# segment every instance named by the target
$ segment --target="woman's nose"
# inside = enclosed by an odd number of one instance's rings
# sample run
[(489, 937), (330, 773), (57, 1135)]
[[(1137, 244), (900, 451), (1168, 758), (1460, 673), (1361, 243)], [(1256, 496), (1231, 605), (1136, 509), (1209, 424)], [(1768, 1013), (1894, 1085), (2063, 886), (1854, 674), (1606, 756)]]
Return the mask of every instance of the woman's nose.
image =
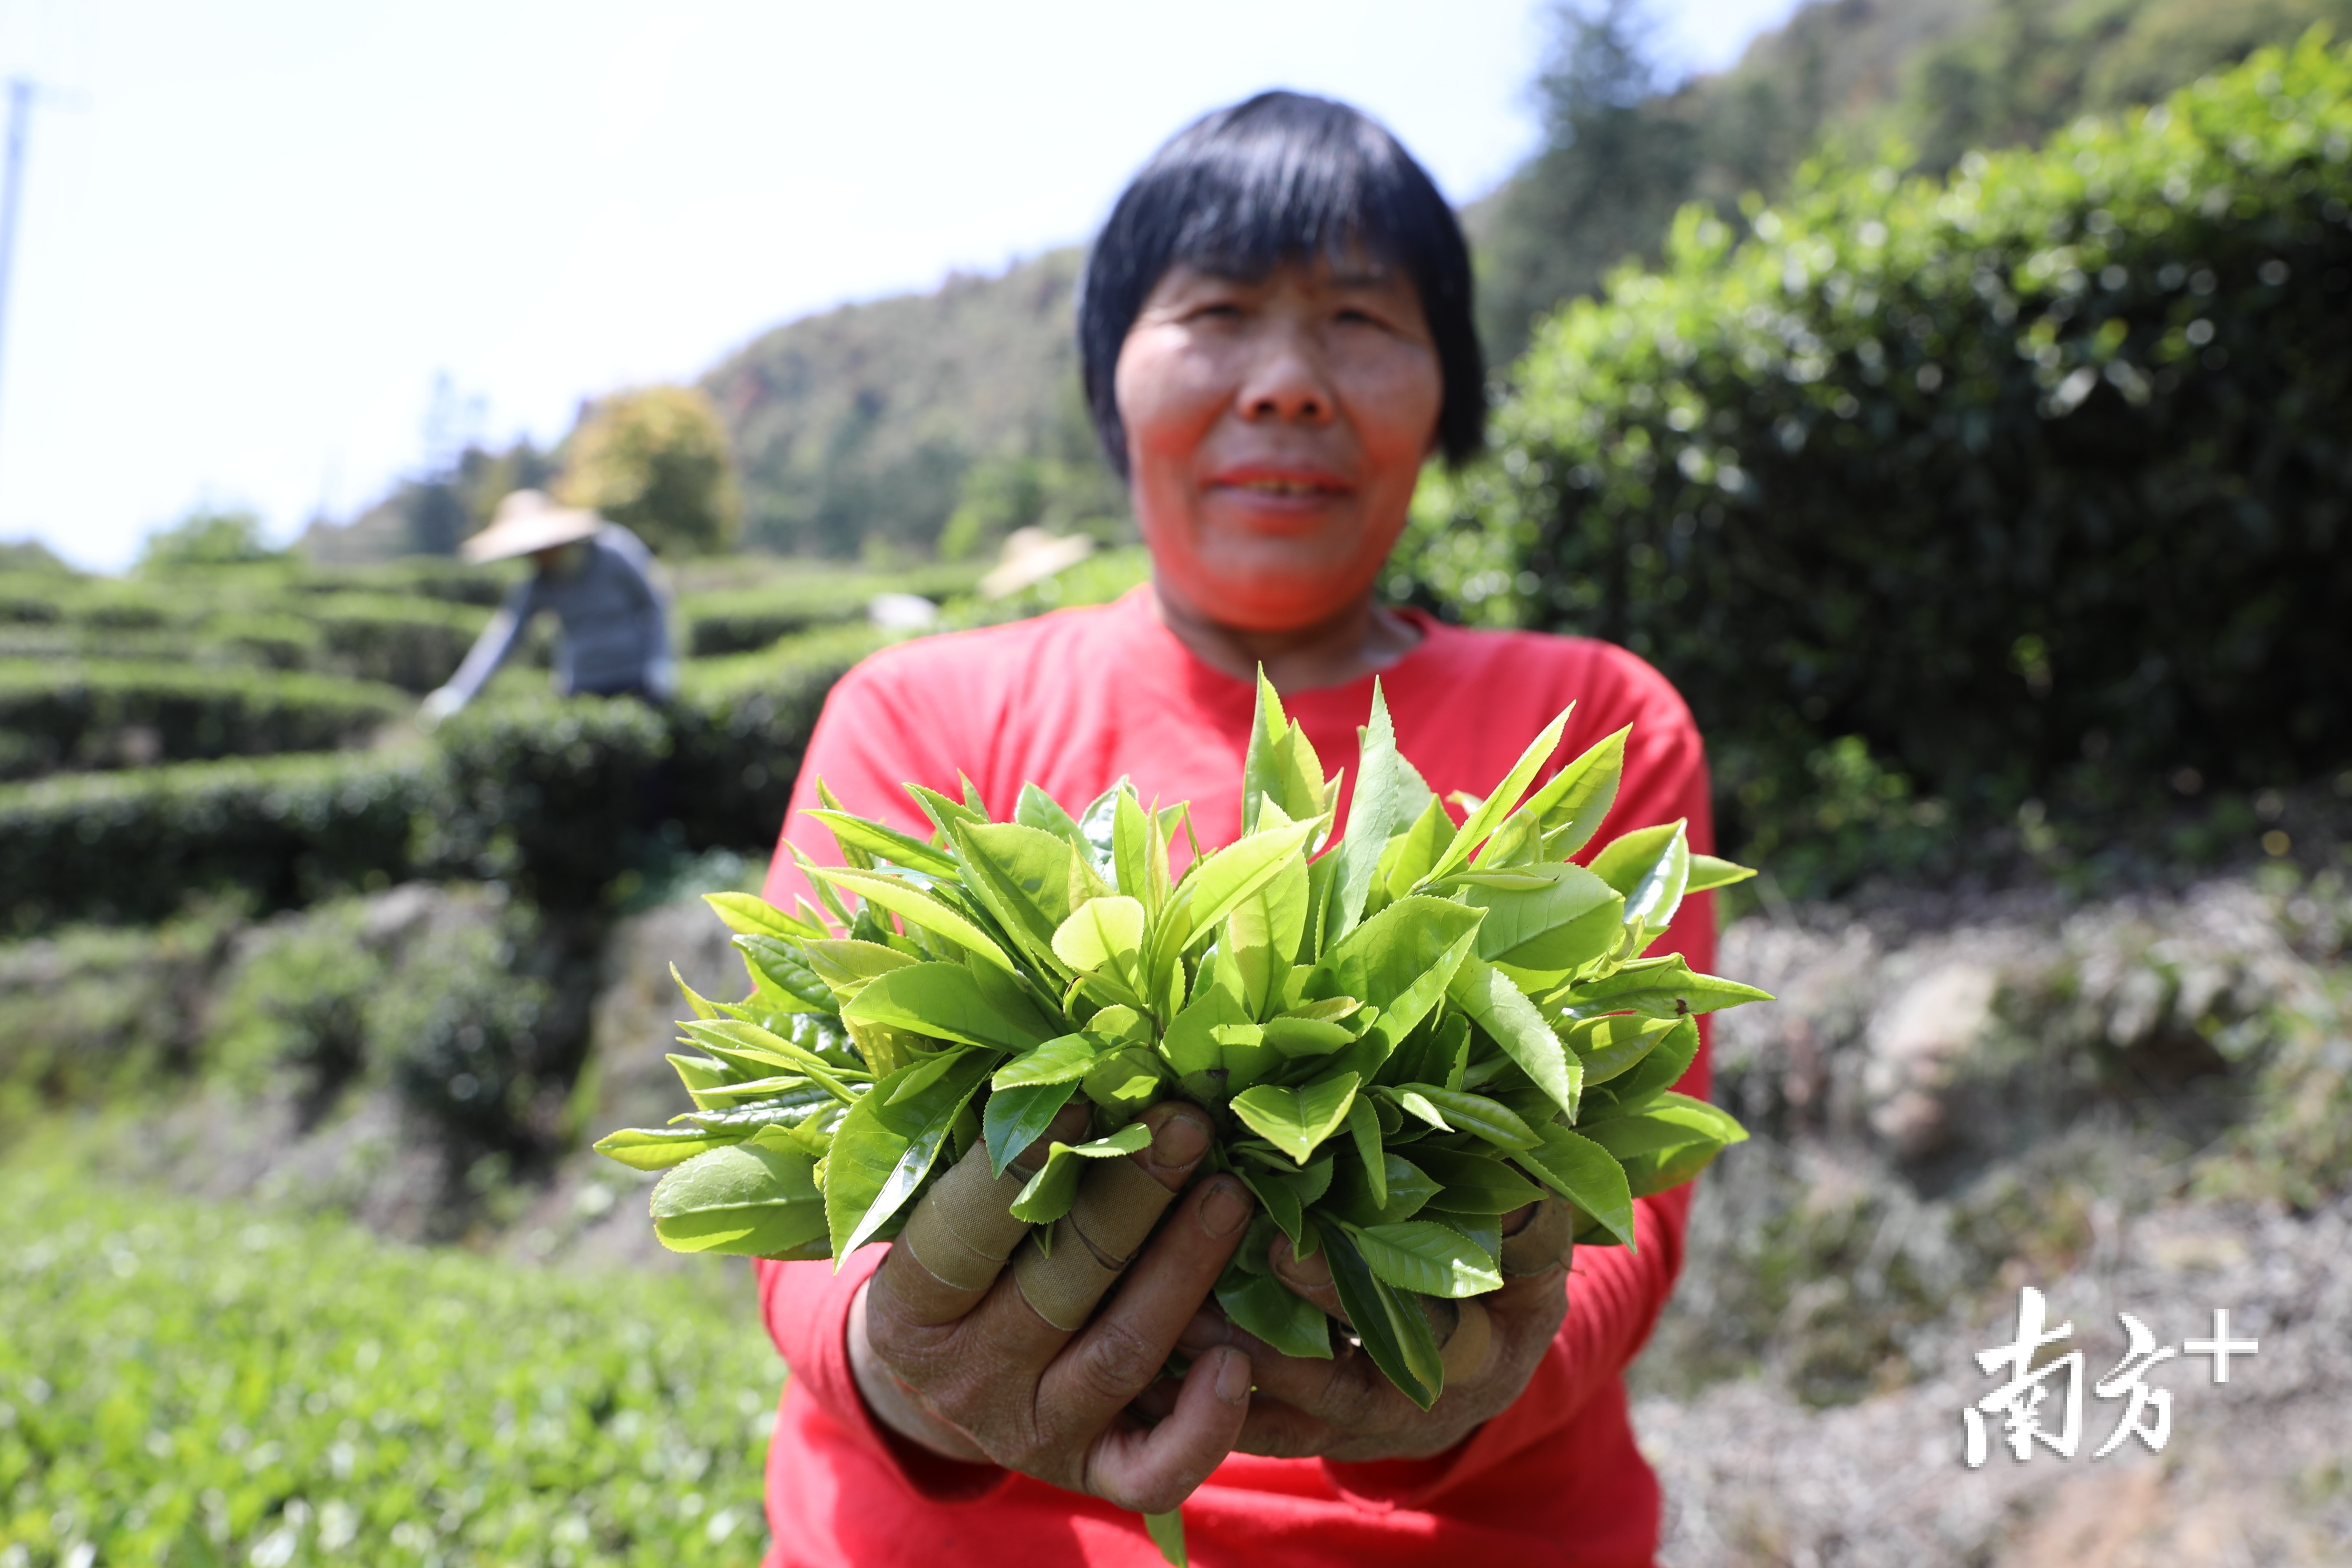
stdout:
[(1331, 418), (1335, 405), (1327, 374), (1315, 347), (1296, 331), (1276, 331), (1266, 334), (1260, 353), (1253, 356), (1238, 401), (1244, 416), (1254, 422), (1266, 420), (1289, 423), (1323, 424)]

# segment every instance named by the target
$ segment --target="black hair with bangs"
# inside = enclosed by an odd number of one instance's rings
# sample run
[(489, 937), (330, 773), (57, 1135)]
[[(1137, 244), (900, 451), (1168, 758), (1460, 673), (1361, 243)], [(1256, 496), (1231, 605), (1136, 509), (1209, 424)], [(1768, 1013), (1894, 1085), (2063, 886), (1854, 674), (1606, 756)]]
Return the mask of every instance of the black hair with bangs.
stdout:
[(1438, 353), (1443, 387), (1437, 444), (1455, 467), (1476, 454), (1484, 441), (1486, 375), (1473, 317), (1471, 259), (1456, 217), (1426, 173), (1384, 127), (1349, 105), (1291, 91), (1270, 91), (1209, 114), (1177, 134), (1145, 164), (1121, 195), (1088, 255), (1077, 308), (1077, 332), (1085, 390), (1097, 433), (1115, 470), (1128, 475), (1127, 435), (1115, 401), (1115, 369), (1121, 347), (1145, 300), (1170, 269), (1181, 264), (1229, 277), (1257, 279), (1283, 264), (1339, 256), (1353, 247), (1406, 271), (1415, 284)]

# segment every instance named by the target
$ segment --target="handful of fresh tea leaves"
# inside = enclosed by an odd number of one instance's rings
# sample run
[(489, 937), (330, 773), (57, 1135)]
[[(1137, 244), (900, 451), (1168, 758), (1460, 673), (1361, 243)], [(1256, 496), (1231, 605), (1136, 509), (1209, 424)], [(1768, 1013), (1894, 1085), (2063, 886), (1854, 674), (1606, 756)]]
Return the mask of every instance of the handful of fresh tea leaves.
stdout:
[[(902, 1230), (920, 1196), (978, 1142), (995, 1178), (1075, 1100), (1089, 1107), (1090, 1138), (1054, 1144), (1011, 1208), (1048, 1250), (1089, 1163), (1142, 1148), (1140, 1111), (1171, 1096), (1206, 1107), (1218, 1132), (1202, 1169), (1233, 1172), (1262, 1208), (1215, 1292), (1231, 1321), (1289, 1355), (1330, 1356), (1330, 1321), (1273, 1275), (1268, 1252), (1278, 1235), (1302, 1258), (1324, 1251), (1352, 1334), (1395, 1386), (1426, 1408), (1444, 1387), (1439, 1340), (1418, 1297), (1468, 1298), (1502, 1286), (1500, 1217), (1551, 1194), (1564, 1201), (1577, 1245), (1632, 1245), (1634, 1198), (1685, 1182), (1745, 1131), (1723, 1110), (1672, 1090), (1700, 1047), (1694, 1016), (1766, 994), (1690, 969), (1681, 956), (1643, 957), (1685, 897), (1752, 874), (1690, 849), (1679, 821), (1627, 833), (1576, 866), (1618, 795), (1626, 731), (1610, 736), (1532, 790), (1568, 722), (1564, 711), (1458, 825), (1403, 756), (1377, 689), (1346, 833), (1331, 838), (1339, 788), (1263, 679), (1244, 765), (1243, 837), (1213, 853), (1198, 846), (1186, 807), (1147, 805), (1125, 781), (1076, 813), (1026, 786), (1011, 822), (992, 821), (969, 785), (962, 801), (908, 784), (936, 831), (925, 841), (844, 811), (819, 787), (844, 866), (803, 864), (820, 897), (787, 913), (747, 894), (710, 898), (746, 959), (751, 994), (732, 1004), (695, 995), (677, 1068), (698, 1109), (664, 1129), (614, 1132), (596, 1148), (637, 1169), (668, 1169), (650, 1200), (656, 1234), (670, 1248), (834, 1260)], [(1171, 842), (1183, 834), (1192, 856), (1181, 876), (1171, 874)], [(1170, 1515), (1153, 1531), (1177, 1552)]]

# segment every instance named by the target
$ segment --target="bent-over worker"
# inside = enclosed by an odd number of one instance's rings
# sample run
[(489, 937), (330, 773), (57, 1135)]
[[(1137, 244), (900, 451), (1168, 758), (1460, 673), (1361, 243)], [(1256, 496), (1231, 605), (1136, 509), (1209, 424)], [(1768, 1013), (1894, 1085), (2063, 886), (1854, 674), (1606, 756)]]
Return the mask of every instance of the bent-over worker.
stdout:
[(667, 699), (676, 691), (668, 587), (657, 562), (635, 534), (585, 510), (563, 508), (538, 490), (519, 490), (503, 500), (489, 526), (464, 542), (460, 552), (469, 563), (483, 563), (530, 554), (537, 569), (511, 591), (448, 682), (425, 698), (421, 715), (427, 726), (466, 707), (510, 654), (532, 616), (544, 608), (554, 612), (561, 626), (552, 680), (559, 693)]

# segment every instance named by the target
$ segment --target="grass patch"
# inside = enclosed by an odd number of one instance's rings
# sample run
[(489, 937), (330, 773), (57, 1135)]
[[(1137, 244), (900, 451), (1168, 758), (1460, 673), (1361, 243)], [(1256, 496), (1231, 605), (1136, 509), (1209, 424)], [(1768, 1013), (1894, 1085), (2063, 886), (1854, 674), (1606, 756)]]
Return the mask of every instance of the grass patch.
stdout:
[(352, 1226), (94, 1185), (52, 1168), (0, 1170), (0, 1566), (24, 1568), (89, 1563), (465, 1564), (752, 1564), (764, 1548), (761, 1468), (782, 1370), (756, 1323), (749, 1279), (740, 1268), (586, 1278), (464, 1253), (394, 1247)]

